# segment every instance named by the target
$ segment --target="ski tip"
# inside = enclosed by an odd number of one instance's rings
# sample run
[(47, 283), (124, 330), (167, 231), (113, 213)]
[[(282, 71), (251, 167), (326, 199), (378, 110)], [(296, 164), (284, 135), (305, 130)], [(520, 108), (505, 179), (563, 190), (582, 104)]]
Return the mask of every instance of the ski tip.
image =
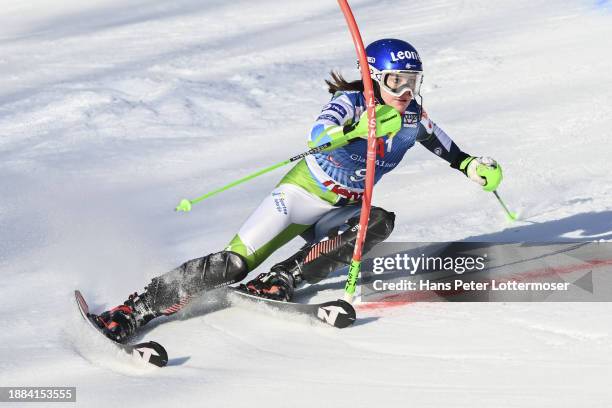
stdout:
[(356, 319), (356, 313), (354, 307), (349, 303), (341, 299), (337, 299), (339, 300), (324, 303), (319, 306), (317, 313), (317, 318), (320, 320), (337, 328), (345, 328), (353, 325)]
[(154, 341), (147, 341), (147, 342), (129, 346), (133, 348), (133, 353), (137, 353), (137, 357), (138, 357), (146, 362), (154, 365), (158, 367), (163, 367), (167, 365), (168, 361), (168, 355), (164, 347), (160, 344)]
[(76, 302), (82, 315), (86, 318), (88, 317), (89, 313), (89, 309), (88, 305), (83, 296), (79, 290), (75, 290), (74, 293)]
[(340, 320), (339, 325), (336, 325), (336, 327), (341, 328), (345, 328), (351, 326), (356, 320), (356, 312), (352, 304), (344, 300), (340, 299), (338, 301), (347, 312), (347, 314), (344, 318)]

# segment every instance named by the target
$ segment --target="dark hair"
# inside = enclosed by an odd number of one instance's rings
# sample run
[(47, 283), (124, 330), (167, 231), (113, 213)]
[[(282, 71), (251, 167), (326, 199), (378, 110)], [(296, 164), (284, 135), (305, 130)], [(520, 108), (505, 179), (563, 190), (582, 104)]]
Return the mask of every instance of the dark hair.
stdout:
[[(362, 80), (348, 81), (337, 71), (330, 71), (331, 81), (330, 79), (324, 80), (328, 86), (328, 91), (333, 95), (340, 91), (355, 91), (364, 92), (364, 85)], [(382, 104), (384, 103), (381, 94), (379, 84), (375, 81), (373, 81), (373, 85), (374, 95), (377, 103)]]
[(348, 81), (337, 71), (332, 70), (330, 73), (331, 79), (326, 79), (325, 81), (328, 86), (329, 93), (334, 94), (339, 91), (357, 91), (364, 92), (364, 86), (362, 80)]

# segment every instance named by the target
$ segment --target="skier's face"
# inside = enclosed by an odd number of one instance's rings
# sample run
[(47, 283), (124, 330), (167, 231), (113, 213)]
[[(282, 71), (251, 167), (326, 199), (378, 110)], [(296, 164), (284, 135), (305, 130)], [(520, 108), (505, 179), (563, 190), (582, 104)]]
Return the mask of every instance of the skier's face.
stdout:
[(404, 113), (406, 109), (412, 100), (413, 96), (412, 90), (408, 89), (403, 93), (399, 96), (394, 96), (389, 93), (385, 91), (385, 89), (381, 87), (381, 96), (385, 104), (393, 107), (399, 111), (400, 113)]

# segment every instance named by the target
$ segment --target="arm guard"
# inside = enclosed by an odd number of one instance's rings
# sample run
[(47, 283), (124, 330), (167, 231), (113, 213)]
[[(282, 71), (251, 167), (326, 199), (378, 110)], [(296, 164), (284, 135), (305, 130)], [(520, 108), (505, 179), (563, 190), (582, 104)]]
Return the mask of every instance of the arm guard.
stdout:
[(352, 130), (356, 109), (353, 103), (347, 94), (341, 93), (336, 96), (326, 105), (323, 108), (316, 120), (308, 139), (308, 146), (312, 148), (320, 146), (331, 141), (332, 145), (327, 151), (342, 146), (348, 142), (347, 138), (345, 134)]
[(430, 151), (448, 162), (452, 168), (460, 170), (460, 165), (466, 158), (470, 157), (470, 155), (462, 151), (444, 131), (428, 118), (424, 113), (424, 117), (419, 124), (417, 139), (420, 143)]

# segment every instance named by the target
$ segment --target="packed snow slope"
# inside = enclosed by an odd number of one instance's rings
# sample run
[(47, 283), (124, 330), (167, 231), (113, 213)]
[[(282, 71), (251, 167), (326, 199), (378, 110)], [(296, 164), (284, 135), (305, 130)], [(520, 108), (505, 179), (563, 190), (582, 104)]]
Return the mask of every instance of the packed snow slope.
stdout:
[[(609, 407), (612, 403), (609, 379), (612, 372), (612, 307), (608, 304), (490, 304), (424, 303), (392, 308), (360, 308), (358, 324), (347, 330), (336, 330), (296, 318), (242, 305), (218, 310), (204, 301), (163, 324), (152, 325), (144, 337), (164, 343), (171, 356), (169, 367), (150, 371), (119, 356), (107, 356), (108, 345), (78, 319), (71, 292), (80, 287), (96, 311), (117, 304), (154, 277), (184, 261), (223, 248), (249, 214), (282, 176), (283, 170), (267, 175), (196, 205), (189, 215), (172, 212), (181, 197), (191, 198), (304, 150), (309, 127), (328, 97), (323, 81), (330, 69), (339, 69), (349, 78), (357, 78), (354, 48), (336, 1), (158, 0), (60, 1), (32, 0), (5, 4), (0, 11), (0, 300), (0, 385), (76, 386), (78, 407), (146, 406), (321, 406), (514, 407)], [(376, 186), (374, 202), (398, 214), (392, 241), (559, 241), (612, 239), (612, 199), (610, 131), (612, 127), (612, 2), (601, 0), (471, 0), (351, 1), (365, 41), (398, 36), (416, 45), (425, 64), (424, 103), (431, 117), (468, 153), (496, 157), (506, 173), (499, 193), (523, 220), (509, 225), (495, 199), (418, 145), (408, 153), (401, 166)], [(341, 274), (308, 291), (313, 302), (342, 295)], [(297, 241), (280, 250), (261, 269), (285, 257), (300, 245)]]

